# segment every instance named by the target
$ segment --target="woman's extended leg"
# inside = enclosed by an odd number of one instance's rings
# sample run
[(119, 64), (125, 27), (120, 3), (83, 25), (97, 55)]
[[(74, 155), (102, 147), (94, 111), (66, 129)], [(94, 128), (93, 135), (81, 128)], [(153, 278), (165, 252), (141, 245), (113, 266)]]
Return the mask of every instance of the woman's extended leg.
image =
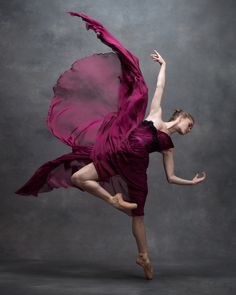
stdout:
[(146, 232), (144, 222), (144, 216), (132, 216), (132, 232), (136, 240), (138, 250), (139, 254), (137, 260), (136, 258), (136, 263), (143, 267), (144, 271), (145, 274), (147, 279), (152, 279), (153, 275), (153, 268), (151, 265), (150, 258), (149, 260), (148, 253), (147, 245)]
[(79, 187), (80, 187), (91, 194), (98, 197), (102, 199), (113, 206), (118, 209), (133, 209), (137, 208), (137, 204), (135, 203), (126, 202), (122, 197), (122, 193), (118, 193), (114, 196), (113, 196), (100, 185), (96, 180), (98, 180), (98, 175), (95, 167), (93, 163), (91, 162), (80, 169), (71, 176), (71, 180), (73, 184)]

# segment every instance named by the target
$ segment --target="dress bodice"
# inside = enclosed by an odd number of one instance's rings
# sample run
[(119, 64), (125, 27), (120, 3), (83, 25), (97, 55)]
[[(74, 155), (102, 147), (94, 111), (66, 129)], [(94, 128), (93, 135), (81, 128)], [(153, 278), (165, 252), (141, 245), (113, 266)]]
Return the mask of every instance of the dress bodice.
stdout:
[(150, 147), (151, 152), (156, 151), (161, 152), (162, 150), (166, 150), (170, 148), (173, 148), (174, 146), (173, 142), (170, 136), (166, 133), (160, 130), (155, 127), (153, 121), (149, 120), (144, 120), (141, 124), (148, 125), (151, 131), (152, 131), (153, 137)]
[(154, 151), (160, 152), (174, 147), (174, 145), (170, 136), (166, 133), (162, 131), (157, 129), (154, 125), (153, 121), (145, 120), (143, 121), (142, 121), (138, 128), (135, 129), (131, 134), (130, 139), (130, 143), (134, 151), (139, 152), (137, 153), (141, 154), (146, 151), (149, 153), (156, 152)]

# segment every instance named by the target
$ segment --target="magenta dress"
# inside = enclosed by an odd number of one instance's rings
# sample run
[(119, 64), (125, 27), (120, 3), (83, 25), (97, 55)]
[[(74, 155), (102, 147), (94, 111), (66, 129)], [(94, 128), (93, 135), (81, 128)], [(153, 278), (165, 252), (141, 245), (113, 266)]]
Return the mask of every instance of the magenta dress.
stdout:
[(86, 23), (87, 30), (92, 29), (97, 33), (97, 38), (110, 47), (113, 51), (105, 53), (98, 53), (76, 60), (67, 71), (61, 74), (53, 88), (54, 93), (47, 116), (47, 126), (53, 135), (72, 148), (72, 152), (47, 162), (38, 168), (29, 180), (14, 193), (21, 195), (29, 195), (36, 196), (40, 193), (48, 192), (57, 188), (68, 188), (73, 187), (82, 191), (84, 190), (72, 184), (71, 175), (87, 164), (93, 162), (97, 171), (99, 184), (113, 195), (120, 191), (126, 201), (138, 203), (138, 208), (131, 210), (119, 210), (130, 216), (139, 216), (144, 215), (144, 207), (148, 191), (146, 174), (149, 162), (149, 153), (158, 152), (174, 147), (171, 137), (166, 133), (156, 129), (152, 121), (144, 120), (148, 99), (148, 89), (141, 72), (138, 58), (129, 51), (99, 22), (82, 13), (74, 12), (67, 12), (71, 15), (81, 17)]

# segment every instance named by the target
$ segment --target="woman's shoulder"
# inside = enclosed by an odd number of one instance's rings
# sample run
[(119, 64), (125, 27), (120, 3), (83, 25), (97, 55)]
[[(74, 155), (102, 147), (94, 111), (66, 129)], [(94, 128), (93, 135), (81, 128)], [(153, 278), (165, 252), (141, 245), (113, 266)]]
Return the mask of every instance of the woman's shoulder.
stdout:
[(164, 133), (169, 136), (170, 136), (170, 134), (167, 128), (166, 127), (166, 126), (163, 121), (157, 120), (159, 121), (154, 121), (153, 123), (157, 130), (158, 131)]
[(154, 118), (150, 116), (149, 116), (144, 120), (146, 121), (150, 121), (154, 124), (153, 125), (157, 131), (166, 133), (166, 134), (170, 136), (170, 135), (167, 128), (166, 128), (165, 124), (163, 120)]

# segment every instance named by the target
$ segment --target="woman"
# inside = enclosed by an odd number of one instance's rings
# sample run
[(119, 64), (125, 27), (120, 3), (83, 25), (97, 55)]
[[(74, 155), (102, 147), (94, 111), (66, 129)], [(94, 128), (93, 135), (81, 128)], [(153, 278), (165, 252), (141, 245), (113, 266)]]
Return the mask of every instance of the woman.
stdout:
[(72, 152), (47, 162), (37, 169), (33, 176), (19, 189), (15, 193), (21, 195), (32, 195), (36, 196), (40, 193), (47, 192), (60, 187), (68, 188), (73, 187), (89, 193), (102, 199), (115, 208), (132, 217), (132, 231), (137, 243), (138, 253), (136, 263), (143, 267), (147, 279), (152, 279), (153, 271), (148, 254), (144, 220), (144, 209), (146, 198), (148, 192), (146, 171), (149, 163), (149, 153), (157, 151), (163, 154), (164, 166), (168, 182), (178, 184), (197, 184), (204, 180), (206, 176), (204, 171), (202, 178), (197, 175), (191, 180), (179, 178), (174, 173), (173, 151), (174, 147), (170, 135), (174, 133), (185, 134), (189, 132), (193, 126), (194, 120), (190, 114), (181, 110), (176, 110), (168, 122), (162, 120), (161, 101), (165, 84), (165, 76), (166, 62), (156, 50), (151, 56), (154, 61), (162, 64), (158, 77), (156, 90), (152, 100), (150, 112), (146, 119), (144, 120), (148, 99), (148, 89), (141, 72), (138, 58), (123, 46), (101, 23), (82, 13), (74, 12), (67, 12), (71, 15), (81, 17), (86, 23), (87, 30), (92, 29), (97, 33), (97, 38), (110, 47), (113, 52), (95, 54), (75, 61), (70, 69), (61, 74), (56, 84), (53, 88), (54, 94), (47, 116), (47, 124), (52, 134), (71, 147)]

